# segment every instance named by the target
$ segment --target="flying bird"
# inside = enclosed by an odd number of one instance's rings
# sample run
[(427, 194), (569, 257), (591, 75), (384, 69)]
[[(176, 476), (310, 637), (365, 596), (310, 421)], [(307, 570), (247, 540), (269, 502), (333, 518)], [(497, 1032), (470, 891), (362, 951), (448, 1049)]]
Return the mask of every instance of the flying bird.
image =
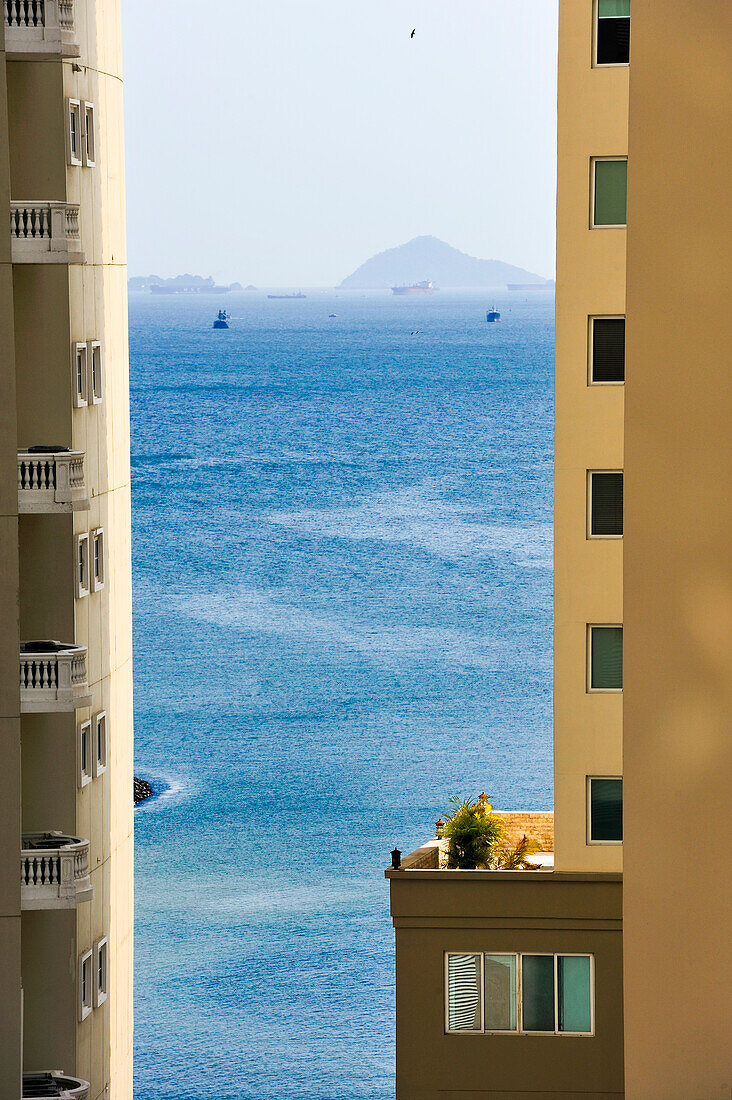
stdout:
[(415, 28), (413, 29), (412, 29), (410, 37), (412, 39), (415, 37), (416, 33), (416, 28)]

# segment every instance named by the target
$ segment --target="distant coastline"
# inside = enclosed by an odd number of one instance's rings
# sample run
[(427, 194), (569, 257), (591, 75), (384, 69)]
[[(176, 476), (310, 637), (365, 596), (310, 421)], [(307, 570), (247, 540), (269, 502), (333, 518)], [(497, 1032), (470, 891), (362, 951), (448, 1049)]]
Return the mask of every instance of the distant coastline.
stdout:
[(236, 282), (226, 285), (216, 284), (212, 277), (205, 278), (197, 275), (184, 274), (165, 279), (156, 275), (140, 276), (133, 276), (128, 281), (128, 290), (134, 292), (139, 291), (165, 295), (180, 294), (216, 294), (227, 293), (231, 291), (240, 291), (244, 289), (240, 283)]

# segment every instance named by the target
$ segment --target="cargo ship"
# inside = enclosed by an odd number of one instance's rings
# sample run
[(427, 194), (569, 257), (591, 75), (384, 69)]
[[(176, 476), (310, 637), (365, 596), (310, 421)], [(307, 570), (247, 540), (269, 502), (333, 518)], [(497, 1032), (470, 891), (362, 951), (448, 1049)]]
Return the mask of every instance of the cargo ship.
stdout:
[(301, 291), (295, 293), (273, 294), (267, 294), (268, 299), (275, 299), (279, 300), (290, 299), (305, 299), (306, 295)]
[(407, 285), (394, 286), (390, 289), (394, 295), (409, 295), (430, 294), (434, 293), (437, 288), (432, 280), (427, 280), (416, 283)]

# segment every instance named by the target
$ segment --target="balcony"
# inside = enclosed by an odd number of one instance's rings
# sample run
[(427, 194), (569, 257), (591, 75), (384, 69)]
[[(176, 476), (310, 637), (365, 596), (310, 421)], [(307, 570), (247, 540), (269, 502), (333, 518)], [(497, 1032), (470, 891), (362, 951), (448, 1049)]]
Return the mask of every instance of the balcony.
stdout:
[(10, 202), (10, 215), (11, 256), (13, 263), (83, 263), (85, 258), (81, 245), (79, 222), (79, 205), (60, 202)]
[(89, 841), (55, 832), (22, 834), (21, 867), (21, 910), (70, 909), (93, 898), (93, 889), (89, 874)]
[(6, 53), (14, 59), (23, 60), (41, 60), (45, 58), (78, 57), (81, 52), (76, 41), (74, 14), (74, 0), (4, 0), (5, 40)]
[(88, 682), (86, 648), (54, 641), (31, 641), (20, 643), (20, 713), (46, 713), (69, 712), (90, 705), (92, 700)]
[(35, 513), (55, 513), (89, 509), (84, 472), (84, 452), (71, 450), (60, 446), (52, 447), (37, 446), (19, 452), (17, 457), (18, 471), (18, 509), (20, 514)]

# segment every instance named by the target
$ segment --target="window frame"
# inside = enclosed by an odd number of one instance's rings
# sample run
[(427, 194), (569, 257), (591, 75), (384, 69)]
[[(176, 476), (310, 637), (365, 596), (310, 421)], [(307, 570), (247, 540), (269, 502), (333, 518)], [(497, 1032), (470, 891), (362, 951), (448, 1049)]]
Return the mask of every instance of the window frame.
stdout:
[[(83, 342), (73, 342), (72, 347), (72, 363), (74, 407), (79, 408), (87, 407), (89, 403), (89, 384), (87, 344)], [(81, 382), (82, 390), (78, 389)], [(81, 360), (81, 368), (78, 367)]]
[[(102, 403), (104, 390), (104, 366), (101, 340), (90, 340), (87, 345), (88, 377), (87, 390), (89, 403), (95, 405)], [(94, 369), (95, 353), (97, 351), (98, 371)], [(97, 376), (95, 386), (95, 372)]]
[[(466, 950), (444, 951), (443, 969), (444, 993), (444, 1034), (452, 1036), (514, 1036), (571, 1037), (590, 1038), (595, 1036), (595, 954), (590, 952), (560, 952), (532, 951), (514, 952), (502, 950)], [(481, 1029), (477, 1030), (449, 1029), (449, 957), (457, 955), (476, 955), (480, 957), (480, 1007)], [(554, 957), (554, 1031), (528, 1031), (523, 1028), (523, 960), (525, 956)], [(515, 1029), (485, 1030), (485, 955), (496, 955), (513, 956), (516, 960), (516, 1019), (517, 1025)], [(558, 1031), (559, 1017), (559, 961), (560, 957), (589, 958), (590, 998), (590, 1032)]]
[[(78, 724), (77, 731), (77, 785), (81, 789), (91, 782), (94, 777), (93, 768), (94, 748), (92, 736), (92, 720), (90, 718)], [(86, 736), (86, 754), (83, 747)], [(86, 765), (84, 763), (84, 755), (86, 755)]]
[(623, 779), (623, 775), (586, 775), (586, 844), (589, 846), (622, 846), (624, 839), (616, 840), (598, 840), (592, 838), (591, 790), (591, 785), (594, 780), (618, 780), (622, 783)]
[(591, 67), (599, 69), (629, 68), (630, 60), (626, 62), (599, 62), (597, 58), (598, 44), (599, 18), (599, 0), (593, 0), (592, 48), (592, 56)]
[(618, 688), (596, 687), (592, 687), (592, 631), (595, 629), (602, 629), (613, 628), (623, 630), (623, 623), (613, 622), (601, 622), (599, 623), (588, 623), (586, 633), (586, 692), (590, 694), (599, 694), (622, 695), (623, 691), (623, 687)]
[(587, 539), (592, 541), (601, 540), (622, 540), (624, 536), (623, 533), (617, 534), (596, 534), (592, 532), (592, 506), (593, 500), (592, 496), (593, 490), (592, 488), (594, 475), (599, 474), (619, 474), (624, 475), (624, 469), (587, 469), (587, 482), (586, 535)]
[[(92, 592), (97, 592), (104, 588), (106, 578), (105, 545), (104, 530), (101, 526), (90, 531), (90, 565), (89, 572)], [(99, 565), (99, 572), (97, 572), (97, 561)]]
[[(98, 1008), (107, 1000), (109, 993), (109, 948), (108, 937), (104, 936), (94, 943), (93, 952), (94, 963), (93, 970), (93, 1008)], [(99, 979), (100, 963), (103, 970), (103, 983)]]
[[(602, 230), (627, 229), (627, 203), (626, 207), (626, 221), (622, 223), (595, 223), (596, 190), (596, 164), (603, 162), (614, 162), (625, 161), (627, 167), (628, 154), (615, 154), (615, 155), (590, 156), (590, 197), (589, 226), (591, 230)], [(627, 180), (627, 168), (626, 166), (626, 182)]]
[[(78, 1014), (79, 1022), (83, 1022), (93, 1011), (94, 990), (94, 967), (93, 950), (88, 950), (80, 955), (78, 959), (78, 971), (77, 975), (78, 993)], [(86, 996), (84, 992), (85, 981), (84, 976), (84, 970), (87, 963), (89, 967)]]
[(625, 386), (625, 370), (623, 380), (607, 381), (594, 380), (594, 324), (596, 320), (619, 320), (626, 321), (626, 314), (612, 313), (614, 314), (592, 314), (588, 315), (588, 386)]
[[(82, 100), (66, 96), (66, 141), (67, 163), (71, 166), (83, 166), (83, 140), (84, 136), (83, 121)], [(76, 119), (76, 125), (72, 128), (72, 118)]]
[(108, 724), (106, 711), (100, 711), (92, 717), (92, 769), (93, 777), (96, 778), (106, 771), (108, 759)]
[[(94, 103), (86, 101), (81, 101), (81, 111), (83, 127), (82, 135), (83, 139), (82, 146), (82, 151), (83, 163), (85, 167), (96, 167), (96, 153), (97, 149), (96, 140), (96, 122), (95, 107)], [(91, 145), (91, 156), (88, 150)], [(91, 119), (91, 127), (88, 125)], [(91, 142), (88, 141), (91, 134)]]
[(76, 598), (81, 599), (90, 594), (90, 539), (89, 532), (76, 534), (74, 540), (75, 554), (74, 567)]

